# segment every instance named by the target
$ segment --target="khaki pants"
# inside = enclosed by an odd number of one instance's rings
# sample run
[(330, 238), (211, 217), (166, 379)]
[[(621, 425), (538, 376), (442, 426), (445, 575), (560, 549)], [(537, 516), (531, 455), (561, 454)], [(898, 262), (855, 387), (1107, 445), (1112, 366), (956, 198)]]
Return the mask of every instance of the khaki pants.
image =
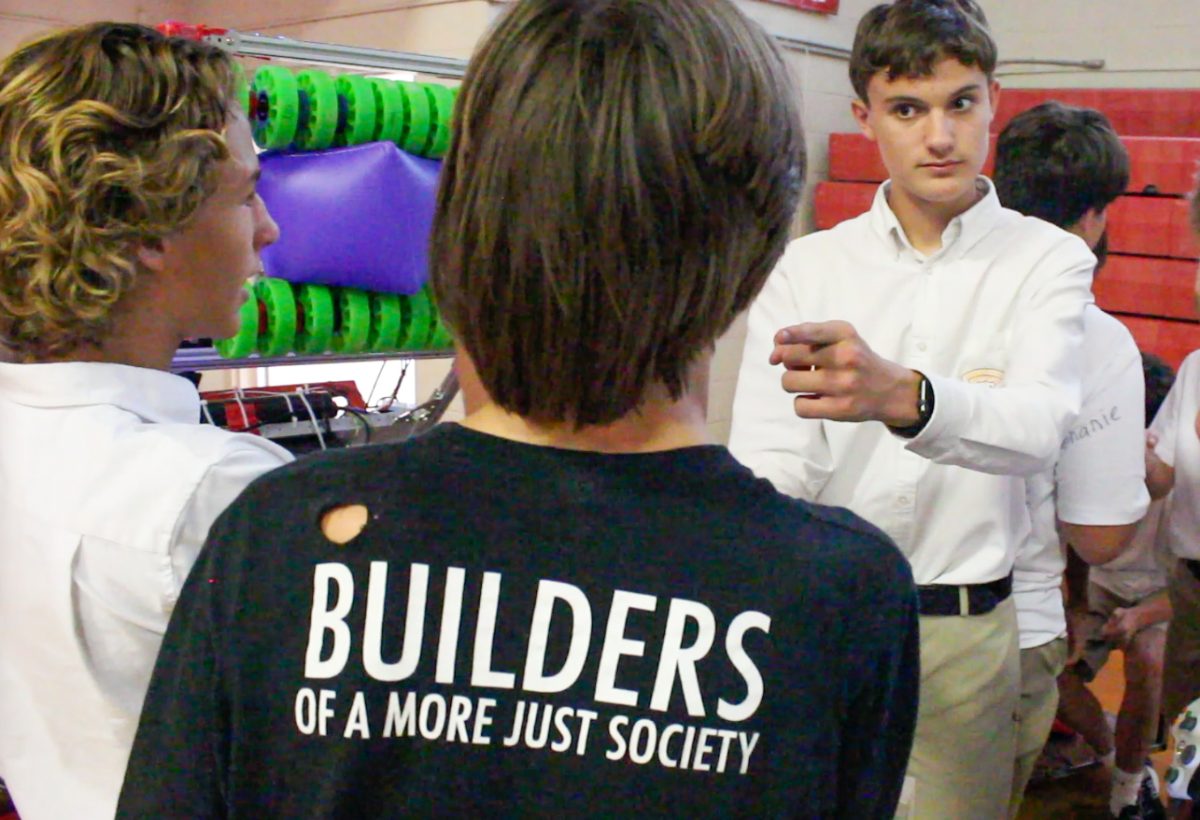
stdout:
[(920, 616), (920, 702), (913, 750), (909, 759), (906, 783), (896, 817), (917, 820), (990, 820), (1007, 817), (1016, 755), (1016, 715), (1019, 692), (1020, 666), (1014, 603), (1010, 596), (989, 614), (973, 616)]
[(1045, 745), (1056, 714), (1059, 699), (1057, 679), (1064, 669), (1068, 655), (1068, 643), (1066, 638), (1059, 638), (1039, 646), (1020, 650), (1020, 666), (1021, 682), (1017, 716), (1018, 721), (1015, 766), (1009, 811), (1009, 816), (1015, 818), (1035, 764)]
[(1177, 562), (1169, 577), (1168, 590), (1173, 612), (1168, 628), (1164, 658), (1162, 714), (1168, 725), (1172, 724), (1183, 709), (1200, 696), (1200, 583), (1182, 562)]

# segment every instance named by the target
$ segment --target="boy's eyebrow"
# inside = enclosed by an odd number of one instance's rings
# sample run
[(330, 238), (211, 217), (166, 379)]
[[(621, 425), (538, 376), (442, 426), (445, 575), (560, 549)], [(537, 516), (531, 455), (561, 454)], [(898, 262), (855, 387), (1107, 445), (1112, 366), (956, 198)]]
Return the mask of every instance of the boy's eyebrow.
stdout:
[[(884, 102), (888, 104), (905, 103), (919, 105), (926, 105), (927, 101), (919, 98), (907, 95), (897, 95), (885, 98)], [(949, 95), (950, 98), (956, 98), (969, 92), (982, 93), (982, 85), (976, 82), (968, 84), (956, 90)]]

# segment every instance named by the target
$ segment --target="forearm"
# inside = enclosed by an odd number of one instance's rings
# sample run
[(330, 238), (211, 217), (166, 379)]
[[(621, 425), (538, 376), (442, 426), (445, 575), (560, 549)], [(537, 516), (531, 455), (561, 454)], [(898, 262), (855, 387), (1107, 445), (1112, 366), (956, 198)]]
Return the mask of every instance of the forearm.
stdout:
[(1164, 462), (1156, 456), (1150, 453), (1146, 459), (1147, 463), (1146, 486), (1152, 500), (1157, 500), (1166, 496), (1174, 486), (1174, 468)]
[(1169, 621), (1173, 613), (1168, 594), (1166, 590), (1161, 590), (1138, 604), (1134, 609), (1138, 614), (1139, 628), (1143, 629), (1155, 624)]

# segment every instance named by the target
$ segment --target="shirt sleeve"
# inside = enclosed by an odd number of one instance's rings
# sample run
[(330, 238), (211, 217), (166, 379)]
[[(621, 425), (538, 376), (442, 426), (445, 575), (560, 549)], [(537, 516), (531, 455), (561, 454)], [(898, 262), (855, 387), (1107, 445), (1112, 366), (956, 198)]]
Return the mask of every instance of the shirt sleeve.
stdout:
[(909, 567), (897, 550), (892, 560), (895, 569), (892, 573), (872, 572), (874, 589), (865, 591), (872, 605), (859, 607), (860, 616), (853, 642), (859, 651), (851, 649), (855, 681), (861, 682), (848, 705), (839, 748), (837, 814), (839, 818), (893, 818), (900, 797), (916, 725), (919, 684), (919, 640), (916, 595)]
[(116, 814), (118, 818), (210, 818), (225, 817), (224, 739), (229, 736), (229, 720), (223, 704), (213, 617), (213, 599), (221, 585), (209, 581), (216, 576), (211, 552), (203, 554), (185, 585), (163, 641), (141, 715)]
[(1172, 467), (1176, 466), (1176, 450), (1182, 413), (1186, 395), (1191, 388), (1192, 373), (1200, 362), (1200, 352), (1192, 352), (1185, 360), (1180, 368), (1176, 379), (1148, 430), (1159, 438), (1154, 452), (1163, 462)]
[(256, 436), (237, 435), (230, 437), (222, 457), (213, 463), (205, 473), (177, 519), (171, 545), (172, 583), (165, 592), (164, 611), (170, 612), (215, 520), (241, 493), (256, 478), (293, 460), (287, 451), (271, 442)]
[(1090, 288), (1095, 259), (1081, 241), (1072, 238), (1051, 250), (1028, 279), (1022, 299), (1014, 306), (1015, 318), (1003, 384), (997, 387), (969, 383), (941, 375), (926, 374), (936, 394), (934, 413), (926, 427), (906, 445), (909, 450), (939, 463), (958, 466), (992, 474), (1029, 476), (1049, 469), (1057, 455), (1068, 426), (1079, 410), (1084, 307), (1092, 300)]
[(782, 389), (783, 366), (770, 365), (769, 358), (774, 346), (774, 336), (780, 329), (801, 321), (802, 309), (796, 302), (789, 282), (788, 257), (786, 253), (749, 311), (747, 332), (734, 400), (729, 448), (732, 454), (761, 478), (766, 478), (782, 493), (807, 500), (815, 500), (828, 479), (832, 468), (832, 459), (822, 420), (798, 418), (794, 411), (794, 397)]
[(1145, 484), (1145, 462), (1144, 379), (1140, 356), (1131, 337), (1125, 336), (1120, 355), (1098, 375), (1094, 390), (1089, 390), (1077, 420), (1064, 441), (1056, 471), (1056, 508), (1058, 518), (1064, 522), (1082, 525), (1119, 525), (1137, 522), (1145, 515), (1150, 500)]

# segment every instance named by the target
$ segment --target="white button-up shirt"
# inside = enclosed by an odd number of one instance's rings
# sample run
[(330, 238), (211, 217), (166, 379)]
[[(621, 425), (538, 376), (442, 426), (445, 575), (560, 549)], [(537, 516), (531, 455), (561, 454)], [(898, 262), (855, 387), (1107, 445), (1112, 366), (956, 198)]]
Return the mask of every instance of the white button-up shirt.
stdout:
[(1145, 461), (1144, 378), (1140, 353), (1127, 327), (1092, 304), (1084, 313), (1084, 362), (1081, 411), (1065, 437), (1054, 470), (1027, 480), (1033, 527), (1029, 537), (1018, 549), (1015, 565), (1013, 589), (1022, 649), (1038, 647), (1066, 633), (1066, 625), (1061, 586), (1067, 559), (1057, 534), (1056, 519), (1079, 525), (1124, 525), (1142, 520), (1150, 501), (1145, 484)]
[[(749, 313), (749, 327), (734, 405), (730, 447), (735, 456), (786, 494), (849, 508), (888, 533), (910, 559), (917, 584), (966, 584), (993, 581), (1010, 573), (1016, 547), (1031, 529), (1023, 479), (1050, 466), (1079, 405), (1082, 322), (1095, 259), (1082, 240), (1045, 222), (1002, 208), (989, 181), (979, 178), (986, 191), (979, 202), (949, 223), (939, 251), (927, 257), (913, 249), (887, 202), (885, 182), (867, 214), (792, 242)], [(924, 373), (935, 389), (935, 413), (923, 431), (913, 439), (900, 439), (879, 422), (852, 423), (799, 419), (793, 412), (793, 397), (781, 389), (782, 367), (768, 364), (775, 332), (787, 325), (833, 320), (848, 320), (877, 354)]]
[(234, 435), (200, 422), (199, 396), (188, 380), (161, 371), (102, 363), (0, 364), (0, 771), (24, 820), (112, 817), (153, 664), (177, 595), (213, 520), (253, 478), (291, 459), (284, 449), (253, 435)]
[(1159, 438), (1154, 452), (1167, 464), (1174, 468), (1174, 487), (1164, 520), (1161, 524), (1168, 548), (1176, 557), (1200, 561), (1200, 351), (1193, 351), (1184, 360), (1173, 385), (1149, 429)]

